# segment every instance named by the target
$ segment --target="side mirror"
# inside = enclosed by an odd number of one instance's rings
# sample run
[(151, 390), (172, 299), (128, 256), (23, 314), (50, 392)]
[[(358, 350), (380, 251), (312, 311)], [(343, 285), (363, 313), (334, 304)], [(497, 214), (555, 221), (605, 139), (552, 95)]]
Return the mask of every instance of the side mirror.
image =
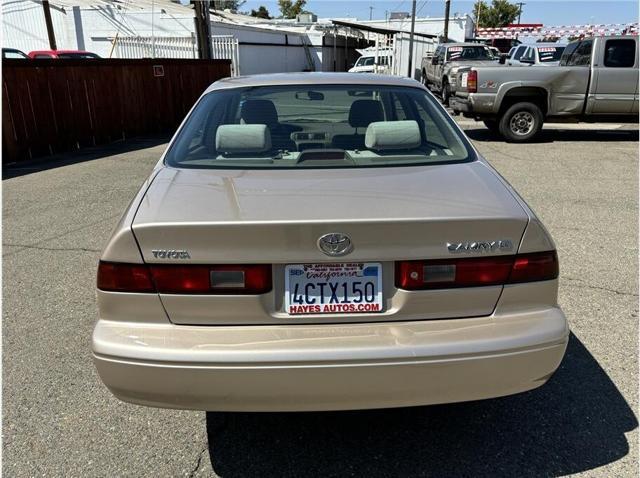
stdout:
[(438, 57), (433, 57), (431, 60), (431, 64), (433, 65), (437, 65), (438, 63)]
[(503, 66), (506, 62), (506, 57), (504, 56), (500, 56), (499, 60), (498, 60), (500, 65), (501, 63)]

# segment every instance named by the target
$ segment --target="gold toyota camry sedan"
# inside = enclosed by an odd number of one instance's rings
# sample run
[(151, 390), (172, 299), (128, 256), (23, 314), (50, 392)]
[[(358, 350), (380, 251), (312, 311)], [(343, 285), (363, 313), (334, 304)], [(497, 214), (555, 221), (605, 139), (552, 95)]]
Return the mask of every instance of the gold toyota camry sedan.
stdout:
[(544, 384), (559, 366), (567, 345), (569, 328), (557, 301), (559, 267), (554, 243), (537, 217), (510, 185), (483, 159), (433, 96), (417, 81), (390, 76), (361, 74), (305, 73), (232, 77), (212, 84), (196, 103), (116, 227), (102, 255), (96, 276), (99, 317), (93, 335), (93, 357), (100, 377), (113, 394), (124, 401), (151, 406), (216, 411), (287, 411), (385, 408), (477, 400), (523, 392)]

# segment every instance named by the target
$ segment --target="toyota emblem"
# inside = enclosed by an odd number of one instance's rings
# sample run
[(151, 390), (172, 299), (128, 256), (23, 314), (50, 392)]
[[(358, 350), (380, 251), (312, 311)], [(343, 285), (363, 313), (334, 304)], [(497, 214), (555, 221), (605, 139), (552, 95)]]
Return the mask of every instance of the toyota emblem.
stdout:
[(331, 233), (321, 236), (318, 240), (318, 246), (321, 251), (327, 255), (332, 256), (342, 256), (351, 252), (353, 248), (351, 240), (346, 234), (338, 233)]

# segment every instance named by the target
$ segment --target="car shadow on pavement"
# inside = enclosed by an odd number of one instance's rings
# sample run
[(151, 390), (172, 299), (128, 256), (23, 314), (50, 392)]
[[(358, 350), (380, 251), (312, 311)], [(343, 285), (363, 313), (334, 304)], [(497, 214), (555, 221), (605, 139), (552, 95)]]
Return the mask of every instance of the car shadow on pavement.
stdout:
[(635, 429), (638, 423), (634, 413), (609, 377), (579, 340), (572, 333), (566, 355), (559, 370), (545, 386), (530, 392), (498, 399), (446, 405), (368, 411), (301, 413), (207, 413), (207, 430), (210, 457), (214, 472), (225, 478), (239, 476), (364, 476), (368, 477), (411, 476), (558, 476), (589, 470), (620, 459), (628, 454), (629, 446), (624, 433)]
[(77, 150), (39, 158), (17, 162), (12, 164), (2, 165), (2, 180), (11, 179), (17, 177), (60, 167), (104, 158), (110, 156), (126, 153), (159, 145), (168, 142), (170, 137), (163, 135), (148, 137), (137, 137), (96, 146), (88, 147)]
[[(625, 129), (613, 130), (591, 129), (584, 129), (577, 130), (549, 129), (543, 129), (530, 143), (534, 143), (573, 142), (634, 142), (639, 140), (639, 133), (638, 129)], [(496, 133), (484, 128), (474, 128), (472, 129), (463, 129), (467, 136), (474, 141), (487, 142), (504, 141), (504, 139)]]

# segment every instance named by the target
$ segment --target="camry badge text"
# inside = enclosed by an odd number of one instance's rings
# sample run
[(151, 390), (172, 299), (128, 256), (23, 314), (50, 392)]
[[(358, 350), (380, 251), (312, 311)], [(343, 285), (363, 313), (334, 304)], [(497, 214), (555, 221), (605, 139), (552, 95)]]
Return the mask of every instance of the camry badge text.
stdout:
[(509, 240), (495, 240), (493, 241), (470, 241), (450, 243), (446, 244), (448, 251), (455, 254), (460, 253), (474, 253), (497, 252), (504, 252), (513, 250), (513, 243)]

